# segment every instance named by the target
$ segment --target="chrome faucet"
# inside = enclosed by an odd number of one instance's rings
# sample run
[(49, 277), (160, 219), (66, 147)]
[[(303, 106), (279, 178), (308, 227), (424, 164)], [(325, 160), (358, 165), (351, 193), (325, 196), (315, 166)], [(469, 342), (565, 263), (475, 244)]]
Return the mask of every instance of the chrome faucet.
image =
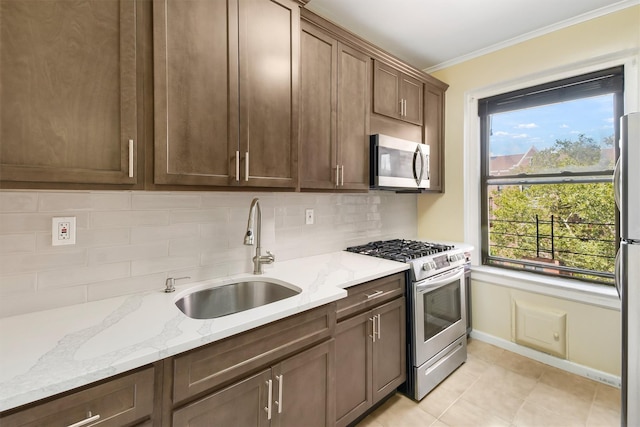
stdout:
[[(244, 239), (244, 245), (253, 245), (255, 239), (256, 251), (256, 255), (252, 258), (254, 266), (253, 274), (263, 274), (262, 264), (270, 264), (275, 261), (275, 257), (271, 252), (267, 251), (267, 255), (263, 256), (261, 254), (261, 210), (258, 198), (254, 198), (251, 203), (246, 233)], [(257, 223), (254, 219), (257, 210)], [(254, 234), (254, 225), (255, 224), (256, 231)]]

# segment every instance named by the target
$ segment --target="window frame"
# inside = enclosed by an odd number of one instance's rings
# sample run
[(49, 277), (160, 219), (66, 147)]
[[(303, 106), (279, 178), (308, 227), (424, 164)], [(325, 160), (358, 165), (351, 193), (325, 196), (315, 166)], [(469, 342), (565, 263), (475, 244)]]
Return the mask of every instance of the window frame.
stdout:
[[(543, 263), (521, 259), (513, 259), (489, 255), (489, 185), (521, 185), (611, 182), (614, 170), (586, 172), (571, 172), (565, 171), (557, 173), (506, 175), (492, 176), (489, 169), (490, 163), (489, 146), (491, 127), (491, 115), (501, 113), (608, 94), (612, 94), (614, 98), (614, 141), (618, 142), (620, 135), (619, 118), (624, 114), (625, 80), (625, 65), (615, 66), (526, 87), (483, 98), (477, 101), (477, 109), (479, 121), (480, 171), (479, 181), (480, 187), (480, 262), (482, 266), (492, 267), (554, 277), (561, 277), (574, 280), (589, 281), (608, 286), (613, 285), (597, 280), (564, 276), (544, 271), (544, 267), (550, 267)], [(613, 278), (613, 273), (593, 271), (573, 267), (553, 266), (554, 269), (567, 272), (588, 274), (594, 277)], [(615, 221), (616, 234), (615, 239), (619, 243), (619, 213), (616, 208)], [(619, 145), (614, 142), (614, 158), (616, 162), (619, 155)], [(500, 265), (499, 262), (508, 262), (518, 266)]]

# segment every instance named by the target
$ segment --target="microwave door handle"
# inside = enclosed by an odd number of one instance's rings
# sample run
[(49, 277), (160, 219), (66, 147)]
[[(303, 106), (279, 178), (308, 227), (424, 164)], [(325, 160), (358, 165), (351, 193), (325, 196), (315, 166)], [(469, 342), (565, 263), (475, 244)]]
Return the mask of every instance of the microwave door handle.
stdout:
[[(414, 160), (413, 164), (414, 172), (414, 178), (415, 176), (417, 186), (420, 187), (420, 184), (422, 180), (424, 172), (424, 155), (421, 148), (421, 144), (417, 143), (416, 149), (414, 153)], [(420, 171), (421, 172), (417, 173), (416, 168), (416, 160), (415, 162), (416, 157), (420, 157)]]

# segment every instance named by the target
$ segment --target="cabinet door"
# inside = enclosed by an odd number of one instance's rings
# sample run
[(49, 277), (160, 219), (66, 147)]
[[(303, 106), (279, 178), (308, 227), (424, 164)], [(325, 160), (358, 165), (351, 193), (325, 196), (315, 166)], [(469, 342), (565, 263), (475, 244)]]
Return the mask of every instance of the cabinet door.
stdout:
[(373, 112), (395, 118), (401, 118), (401, 95), (400, 91), (402, 74), (397, 70), (378, 61), (374, 61), (374, 85), (373, 108)]
[(418, 80), (403, 74), (401, 77), (401, 97), (404, 103), (404, 114), (401, 118), (405, 121), (422, 126), (423, 120), (423, 83)]
[(175, 411), (173, 415), (173, 426), (187, 427), (209, 427), (214, 426), (237, 427), (247, 427), (268, 426), (269, 422), (265, 408), (267, 407), (269, 382), (271, 378), (271, 370), (267, 369), (257, 374)]
[(155, 119), (154, 182), (162, 184), (213, 185), (228, 185), (240, 179), (236, 174), (236, 154), (238, 147), (238, 79), (237, 0), (220, 1), (214, 0), (154, 0), (154, 87)]
[(367, 190), (369, 186), (369, 114), (370, 92), (370, 57), (339, 42), (338, 49), (338, 143), (340, 155), (338, 163), (341, 165), (340, 188), (348, 189)]
[(338, 323), (336, 329), (335, 341), (336, 345), (336, 364), (335, 373), (336, 391), (335, 395), (336, 409), (336, 426), (346, 426), (367, 410), (372, 405), (372, 392), (371, 377), (372, 361), (371, 357), (372, 351), (372, 312), (369, 311)]
[(32, 1), (14, 0), (1, 0), (0, 5), (0, 62), (3, 68), (0, 77), (0, 175), (4, 181), (117, 184), (133, 184), (137, 183), (136, 164), (137, 123), (136, 64), (136, 5), (134, 1), (102, 0), (80, 2), (72, 0)]
[(406, 380), (406, 337), (405, 298), (400, 298), (373, 310), (373, 316), (379, 316), (377, 328), (379, 333), (373, 345), (372, 366), (373, 404), (389, 394)]
[(328, 427), (334, 425), (334, 387), (333, 374), (335, 355), (335, 345), (334, 340), (330, 340), (288, 359), (273, 367), (273, 408), (272, 427), (296, 427), (302, 425), (309, 427)]
[(300, 30), (299, 5), (291, 0), (239, 0), (240, 86), (240, 151), (244, 186), (297, 187), (298, 125), (298, 82)]
[(445, 91), (433, 85), (427, 84), (425, 86), (424, 113), (424, 121), (425, 143), (429, 145), (430, 149), (430, 159), (429, 163), (430, 173), (430, 191), (444, 192), (444, 125)]
[(337, 186), (336, 119), (337, 66), (337, 41), (304, 21), (301, 36), (300, 115), (300, 187), (304, 189), (331, 189)]

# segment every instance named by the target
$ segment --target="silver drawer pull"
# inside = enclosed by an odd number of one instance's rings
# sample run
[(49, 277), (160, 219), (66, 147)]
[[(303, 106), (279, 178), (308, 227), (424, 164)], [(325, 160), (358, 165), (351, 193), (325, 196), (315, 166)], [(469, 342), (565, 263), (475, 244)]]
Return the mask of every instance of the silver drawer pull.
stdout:
[(91, 423), (100, 419), (100, 415), (98, 414), (92, 416), (90, 410), (87, 415), (88, 418), (70, 425), (67, 427), (80, 427), (85, 426)]
[(383, 294), (385, 292), (381, 290), (379, 290), (371, 294), (365, 294), (368, 300), (369, 299), (374, 298), (379, 296)]

